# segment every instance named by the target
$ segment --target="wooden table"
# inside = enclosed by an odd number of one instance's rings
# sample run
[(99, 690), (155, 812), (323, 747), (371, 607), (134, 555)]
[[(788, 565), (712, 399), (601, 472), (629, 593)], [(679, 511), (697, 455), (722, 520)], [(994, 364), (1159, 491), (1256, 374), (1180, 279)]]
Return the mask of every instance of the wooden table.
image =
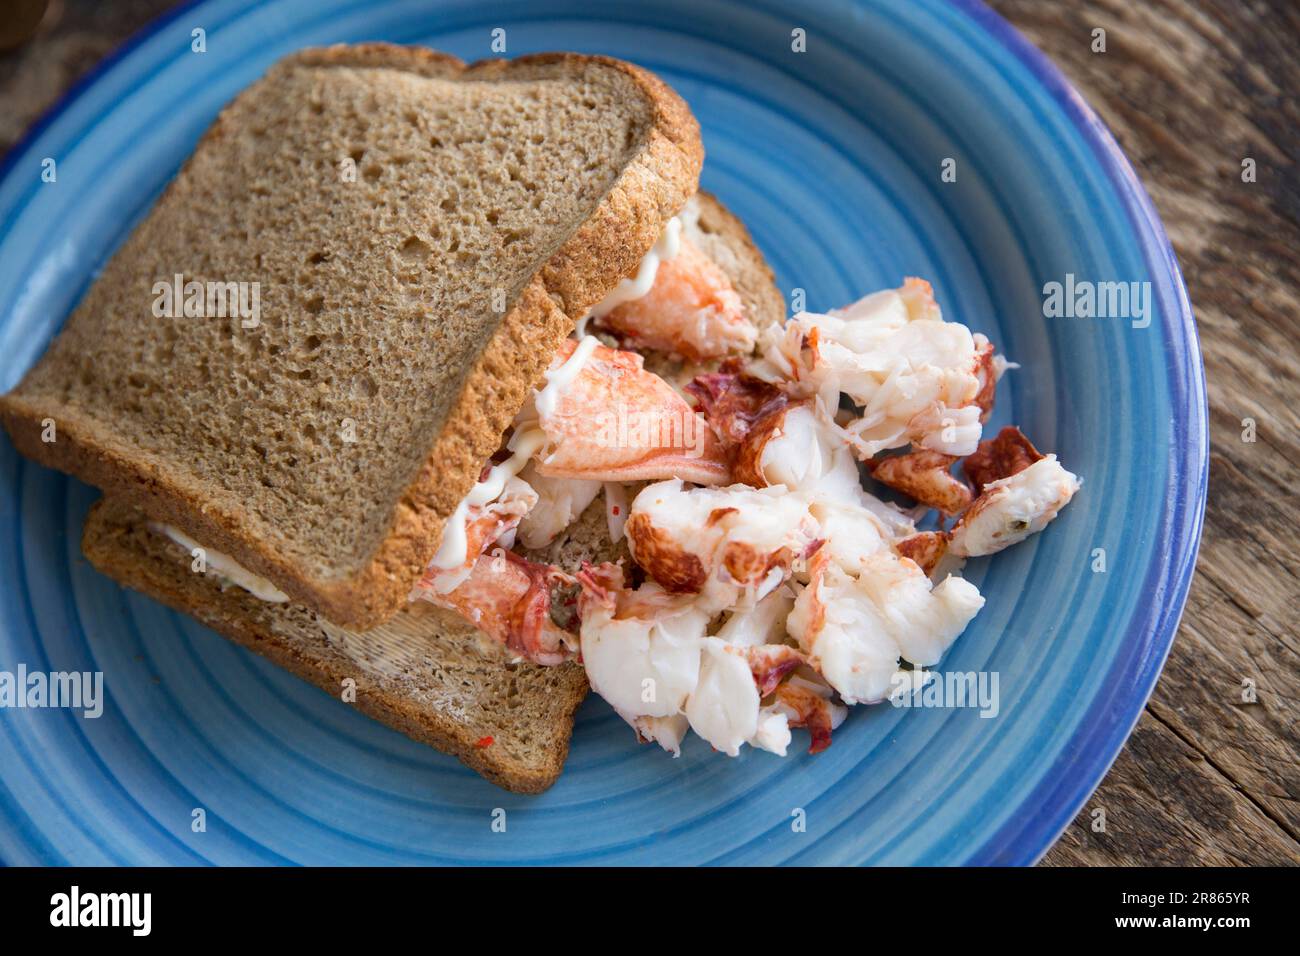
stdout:
[[(1157, 688), (1126, 748), (1089, 804), (1044, 859), (1046, 864), (1296, 864), (1300, 860), (1300, 636), (1294, 618), (1300, 610), (1300, 560), (1288, 540), (1300, 527), (1300, 420), (1296, 338), (1300, 332), (1300, 178), (1297, 173), (1300, 7), (1288, 0), (1265, 3), (1236, 0), (1083, 0), (993, 0), (993, 5), (1057, 62), (1108, 123), (1148, 187), (1176, 248), (1197, 314), (1209, 383), (1212, 452), (1210, 498), (1198, 569), (1180, 632)], [(0, 152), (76, 78), (170, 3), (144, 0), (100, 4), (84, 0), (57, 0), (34, 39), (15, 53), (0, 55)], [(1093, 53), (1093, 30), (1105, 29), (1106, 51)], [(1255, 182), (1242, 182), (1245, 159), (1254, 159)], [(1096, 809), (1105, 811), (1105, 832), (1093, 831)], [(1254, 442), (1243, 440), (1246, 418), (1254, 421)]]

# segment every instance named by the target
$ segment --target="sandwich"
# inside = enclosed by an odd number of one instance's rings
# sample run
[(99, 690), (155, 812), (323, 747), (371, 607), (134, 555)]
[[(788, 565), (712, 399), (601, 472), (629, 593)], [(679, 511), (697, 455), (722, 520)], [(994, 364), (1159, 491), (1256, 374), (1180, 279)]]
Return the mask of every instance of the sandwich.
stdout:
[[(458, 758), (508, 789), (533, 793), (553, 783), (565, 758), (574, 713), (588, 687), (579, 664), (548, 667), (523, 660), (454, 611), (407, 599), (441, 543), (444, 525), (496, 452), (522, 404), (576, 324), (643, 266), (688, 202), (695, 211), (688, 229), (734, 282), (752, 315), (779, 322), (784, 305), (744, 228), (713, 199), (697, 193), (702, 151), (697, 123), (677, 94), (651, 74), (623, 61), (563, 53), (473, 64), (427, 50), (375, 44), (304, 51), (279, 63), (223, 111), (154, 208), (109, 263), (41, 361), (0, 403), (5, 426), (23, 454), (103, 488), (105, 497), (87, 518), (83, 546), (92, 563), (119, 581), (177, 607), (336, 695), (353, 679), (357, 708)], [(598, 502), (545, 543), (577, 570), (582, 562), (613, 559), (603, 508)]]
[[(245, 569), (150, 519), (147, 513), (118, 495), (93, 504), (83, 528), (82, 551), (96, 568), (121, 583), (184, 612), (337, 697), (350, 687), (354, 705), (370, 716), (460, 760), (492, 782), (515, 792), (536, 793), (557, 780), (566, 757), (576, 710), (589, 690), (583, 667), (570, 659), (546, 666), (524, 658), (508, 645), (509, 626), (488, 635), (475, 623), (473, 607), (462, 613), (422, 600), (409, 601), (383, 624), (361, 631), (341, 626), (303, 605), (280, 599), (269, 581), (249, 576)], [(536, 562), (575, 573), (585, 566), (628, 559), (626, 544), (610, 531), (602, 485), (597, 484), (551, 510), (535, 508), (519, 550)], [(760, 326), (780, 323), (784, 304), (765, 262), (741, 223), (713, 196), (701, 191), (689, 202), (688, 235), (717, 262), (740, 298), (740, 308)], [(667, 369), (681, 366), (677, 357), (662, 352), (650, 356)], [(196, 548), (207, 566), (196, 574)]]
[[(371, 45), (307, 51), (283, 61), (227, 108), (154, 210), (106, 269), (45, 356), (0, 407), (20, 451), (104, 488), (82, 536), (85, 555), (113, 578), (186, 611), (333, 693), (351, 679), (358, 707), (515, 791), (541, 791), (560, 774), (576, 707), (590, 686), (631, 725), (637, 738), (677, 755), (689, 730), (728, 756), (747, 746), (784, 756), (798, 728), (820, 752), (852, 705), (905, 700), (925, 689), (943, 655), (985, 602), (960, 568), (1044, 529), (1077, 493), (1081, 481), (1012, 426), (985, 437), (999, 379), (1013, 367), (984, 335), (944, 316), (930, 284), (914, 277), (836, 310), (790, 316), (763, 257), (738, 219), (697, 185), (702, 158), (698, 126), (681, 99), (650, 74), (617, 60), (561, 54), (469, 65), (428, 51)], [(210, 288), (248, 275), (262, 291), (237, 305), (212, 315)], [(157, 290), (151, 319), (141, 303), (143, 289)]]

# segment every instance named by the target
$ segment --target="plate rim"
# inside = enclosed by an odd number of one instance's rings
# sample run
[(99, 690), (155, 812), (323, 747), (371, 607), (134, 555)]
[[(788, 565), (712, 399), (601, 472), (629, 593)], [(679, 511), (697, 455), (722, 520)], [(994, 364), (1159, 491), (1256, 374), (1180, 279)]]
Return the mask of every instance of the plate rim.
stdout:
[[(938, 0), (967, 17), (999, 48), (1023, 66), (1088, 145), (1120, 201), (1149, 272), (1168, 335), (1167, 361), (1175, 437), (1184, 439), (1169, 450), (1171, 460), (1156, 556), (1149, 566), (1143, 591), (1165, 596), (1166, 601), (1146, 601), (1144, 613), (1130, 622), (1125, 641), (1131, 653), (1113, 662), (1104, 685), (1121, 690), (1095, 696), (1054, 763), (1004, 822), (961, 865), (1032, 865), (1041, 859), (1075, 818), (1114, 764), (1146, 707), (1173, 644), (1189, 593), (1201, 540), (1208, 493), (1209, 452), (1208, 405), (1203, 358), (1192, 308), (1175, 252), (1149, 194), (1109, 128), (1053, 61), (983, 0)], [(8, 177), (20, 158), (76, 100), (133, 51), (180, 18), (210, 0), (187, 0), (147, 22), (80, 77), (27, 127), (0, 160), (0, 181)]]
[[(1149, 194), (1109, 128), (1054, 62), (983, 0), (942, 0), (964, 14), (1026, 68), (1089, 146), (1118, 196), (1145, 261), (1169, 336), (1166, 354), (1175, 437), (1191, 441), (1175, 441), (1164, 498), (1165, 513), (1143, 590), (1149, 596), (1164, 594), (1167, 600), (1145, 602), (1145, 613), (1130, 623), (1124, 642), (1133, 644), (1130, 656), (1113, 662), (1103, 686), (1130, 687), (1116, 708), (1113, 697), (1099, 694), (1091, 703), (1058, 758), (1002, 825), (965, 862), (969, 865), (1030, 865), (1038, 862), (1057, 841), (1101, 783), (1131, 735), (1155, 687), (1176, 636), (1190, 590), (1200, 544), (1208, 493), (1209, 452), (1208, 405), (1203, 357), (1193, 311), (1177, 257)], [(1134, 653), (1139, 655), (1137, 669), (1129, 668)]]

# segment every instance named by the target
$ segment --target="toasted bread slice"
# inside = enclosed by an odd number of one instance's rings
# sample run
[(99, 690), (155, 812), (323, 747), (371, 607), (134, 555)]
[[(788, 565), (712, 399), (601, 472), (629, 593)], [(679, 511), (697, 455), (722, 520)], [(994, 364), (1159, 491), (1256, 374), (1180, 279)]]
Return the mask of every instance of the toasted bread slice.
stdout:
[[(0, 413), (18, 449), (38, 462), (76, 475), (266, 577), (303, 606), (344, 628), (367, 630), (396, 613), (439, 544), (442, 524), (469, 488), (563, 339), (586, 310), (629, 273), (696, 189), (702, 157), (698, 126), (683, 102), (656, 77), (630, 64), (602, 57), (552, 54), (470, 64), (426, 50), (378, 44), (310, 50), (284, 59), (225, 109), (145, 221), (115, 255), (44, 357), (0, 403)], [(178, 276), (197, 283), (208, 317), (187, 317), (164, 289)], [(242, 282), (242, 314), (213, 316), (235, 285)]]
[[(387, 622), (361, 634), (336, 626), (301, 605), (264, 602), (235, 586), (224, 587), (216, 576), (192, 572), (189, 553), (150, 527), (143, 515), (128, 503), (105, 499), (93, 506), (83, 527), (82, 550), (96, 568), (125, 585), (190, 615), (239, 644), (266, 657), (338, 698), (348, 677), (356, 681), (356, 708), (413, 738), (452, 755), (494, 783), (515, 792), (536, 793), (548, 788), (560, 774), (568, 750), (574, 715), (589, 687), (580, 664), (547, 667), (512, 661), (510, 653), (455, 615), (419, 601), (409, 605)], [(569, 536), (583, 555), (597, 559), (604, 522), (603, 507), (598, 499)]]

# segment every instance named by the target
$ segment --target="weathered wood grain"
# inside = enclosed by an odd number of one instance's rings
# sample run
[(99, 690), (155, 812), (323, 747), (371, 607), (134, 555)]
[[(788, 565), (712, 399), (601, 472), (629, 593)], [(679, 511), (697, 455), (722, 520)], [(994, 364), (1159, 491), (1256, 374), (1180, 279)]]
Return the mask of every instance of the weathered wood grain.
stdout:
[[(1142, 718), (1103, 786), (1090, 802), (1088, 812), (1073, 823), (1043, 861), (1043, 865), (1122, 865), (1126, 866), (1197, 865), (1286, 865), (1294, 860), (1294, 845), (1198, 751), (1148, 712)], [(1096, 810), (1105, 811), (1105, 832), (1092, 830)]]
[[(1300, 380), (1296, 341), (1300, 333), (1300, 183), (1298, 168), (1300, 7), (1290, 0), (1269, 3), (1214, 0), (993, 0), (993, 6), (1055, 60), (1110, 126), (1150, 191), (1178, 253), (1198, 320), (1208, 378), (1212, 451), (1210, 503), (1196, 579), (1178, 638), (1156, 691), (1126, 749), (1092, 800), (1045, 859), (1047, 865), (1093, 864), (1300, 863), (1300, 560), (1291, 539), (1300, 529)], [(58, 0), (33, 42), (0, 58), (0, 151), (4, 151), (82, 73), (170, 3), (160, 0), (95, 3), (88, 0)], [(1093, 28), (1106, 29), (1106, 53), (1091, 52)], [(1242, 161), (1255, 160), (1256, 182), (1242, 182)], [(1106, 810), (1106, 832), (1091, 830), (1095, 809)], [(1247, 417), (1255, 422), (1256, 442), (1242, 441)], [(1255, 703), (1242, 700), (1245, 681), (1254, 681)]]

